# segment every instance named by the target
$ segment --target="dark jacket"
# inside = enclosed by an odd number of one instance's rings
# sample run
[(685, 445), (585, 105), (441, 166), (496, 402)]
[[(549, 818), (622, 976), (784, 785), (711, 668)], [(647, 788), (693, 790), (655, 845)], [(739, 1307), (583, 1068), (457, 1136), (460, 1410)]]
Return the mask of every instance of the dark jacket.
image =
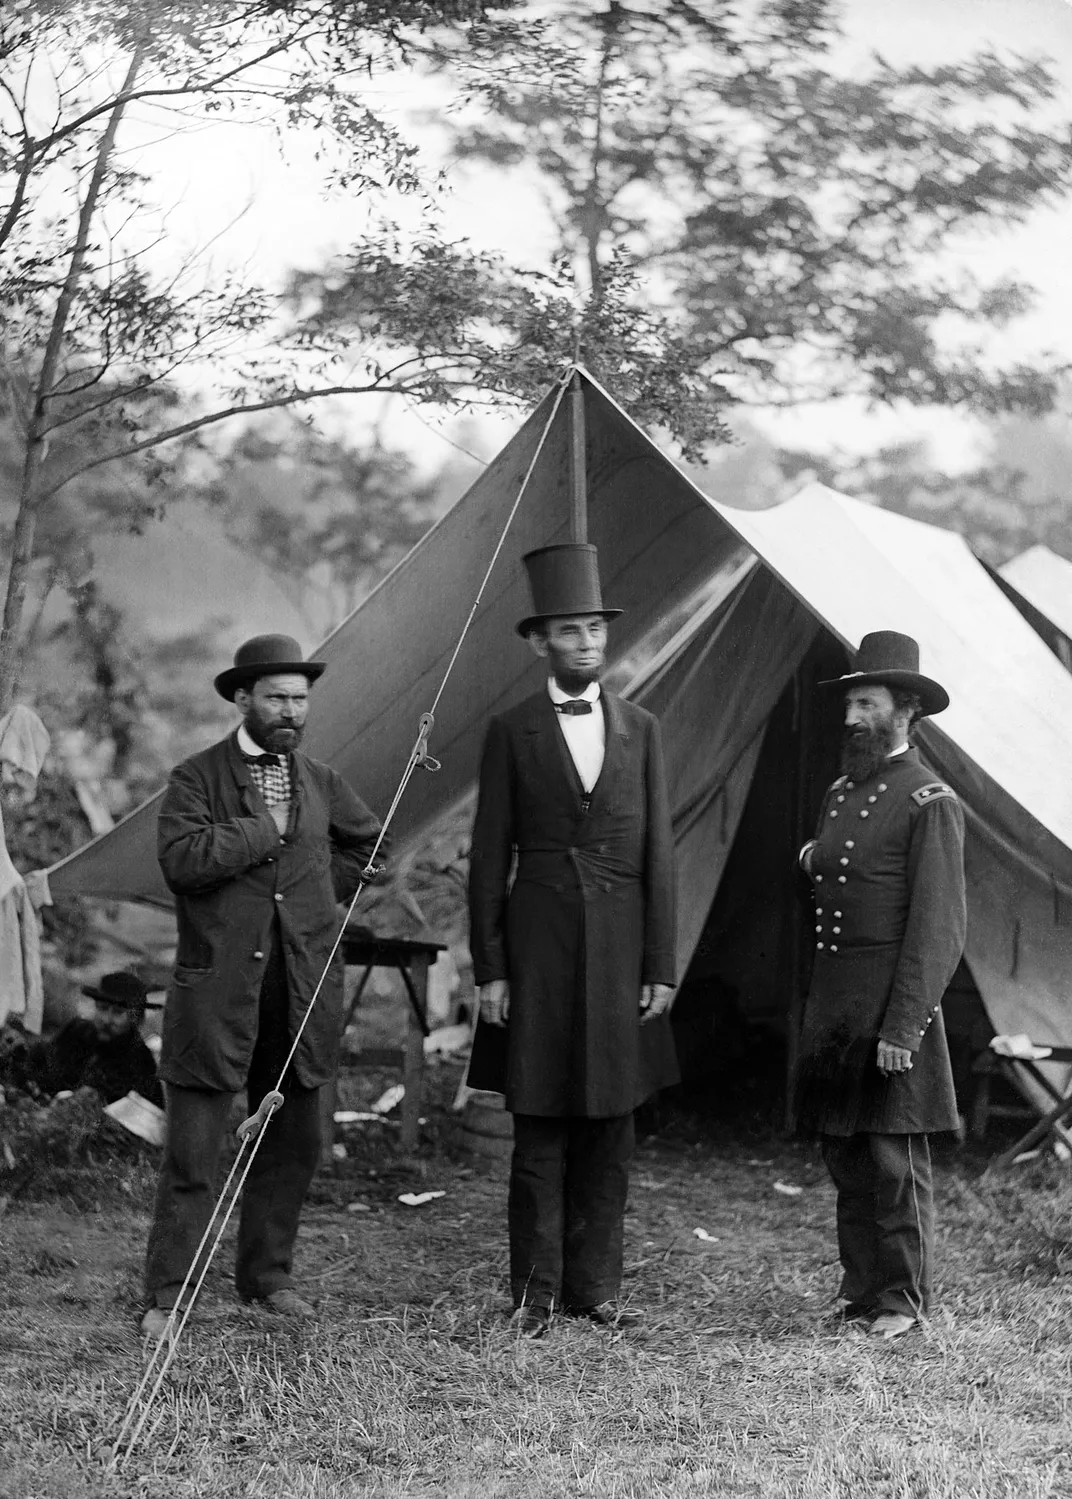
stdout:
[(52, 1039), (35, 1047), (31, 1077), (48, 1094), (89, 1086), (99, 1092), (106, 1104), (113, 1103), (133, 1090), (158, 1106), (164, 1104), (154, 1058), (137, 1029), (133, 1028), (116, 1037), (103, 1037), (89, 1019), (75, 1018), (62, 1027)]
[(504, 1091), (510, 1111), (553, 1117), (612, 1117), (627, 1113), (652, 1092), (678, 1078), (668, 1020), (638, 1025), (641, 984), (675, 982), (673, 841), (657, 722), (647, 711), (603, 693), (607, 745), (601, 775), (587, 799), (549, 697), (544, 690), (490, 723), (480, 773), (479, 799), (472, 840), (469, 898), (475, 983), (509, 979), (511, 1011), (503, 1047), (493, 1027), (480, 1027), (470, 1070), (470, 1085)]
[[(964, 815), (954, 792), (921, 764), (917, 752), (911, 750), (889, 761), (877, 775), (862, 784), (839, 778), (827, 791), (809, 864), (815, 896), (816, 961), (804, 1015), (795, 1099), (798, 1122), (806, 1128), (829, 1134), (930, 1132), (957, 1128), (958, 1118), (940, 1003), (963, 951), (966, 933), (966, 902), (963, 857)], [(884, 1078), (875, 1065), (878, 1039), (913, 1052), (913, 1070)]]
[[(337, 902), (350, 900), (373, 848), (380, 823), (332, 768), (298, 753), (291, 754), (292, 812), (287, 834), (281, 838), (232, 735), (179, 765), (172, 773), (158, 820), (158, 857), (166, 882), (176, 897), (178, 936), (175, 973), (164, 1016), (160, 1075), (165, 1082), (195, 1088), (236, 1091), (243, 1087), (257, 1032), (259, 995), (275, 927), (281, 944), (289, 995), (289, 1033), (292, 1038), (325, 967), (340, 924)], [(343, 960), (336, 954), (294, 1058), (298, 1080), (308, 1088), (331, 1079), (340, 1038)]]

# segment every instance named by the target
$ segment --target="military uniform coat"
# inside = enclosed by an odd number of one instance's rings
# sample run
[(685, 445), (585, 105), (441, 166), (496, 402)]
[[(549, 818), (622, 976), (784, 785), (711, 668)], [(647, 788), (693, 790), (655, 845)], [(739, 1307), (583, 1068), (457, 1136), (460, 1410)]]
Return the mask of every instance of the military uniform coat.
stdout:
[[(958, 1118), (940, 1002), (963, 951), (966, 929), (962, 810), (953, 790), (935, 778), (912, 749), (887, 761), (878, 774), (862, 784), (840, 777), (826, 794), (809, 863), (815, 898), (815, 967), (804, 1013), (795, 1095), (796, 1115), (801, 1127), (830, 1135), (923, 1133), (957, 1128)], [(885, 1077), (875, 1065), (879, 1038), (913, 1053), (913, 1070)]]
[(627, 1114), (652, 1092), (678, 1079), (672, 1038), (666, 1017), (639, 1026), (640, 993), (642, 984), (675, 982), (675, 930), (672, 834), (657, 721), (647, 712), (610, 694), (600, 694), (607, 738), (601, 775), (586, 797), (546, 689), (491, 722), (485, 742), (471, 852), (469, 899), (475, 983), (505, 978), (510, 983), (510, 1015), (506, 1033), (480, 1025), (469, 1074), (471, 1086), (505, 1092), (509, 1111), (547, 1117), (612, 1117)]
[[(158, 822), (158, 857), (165, 879), (176, 898), (178, 941), (175, 972), (164, 1015), (160, 1076), (165, 1082), (190, 1088), (237, 1091), (243, 1088), (257, 1033), (260, 990), (274, 935), (278, 936), (286, 971), (289, 1006), (289, 1035), (293, 1037), (323, 971), (338, 930), (337, 902), (350, 900), (374, 846), (380, 823), (340, 776), (329, 767), (296, 751), (289, 758), (292, 792), (290, 824), (281, 838), (233, 735), (177, 766), (170, 779)], [(299, 1045), (294, 1064), (299, 1083), (308, 1089), (327, 1082), (333, 1074), (340, 1039), (343, 959), (337, 953)]]

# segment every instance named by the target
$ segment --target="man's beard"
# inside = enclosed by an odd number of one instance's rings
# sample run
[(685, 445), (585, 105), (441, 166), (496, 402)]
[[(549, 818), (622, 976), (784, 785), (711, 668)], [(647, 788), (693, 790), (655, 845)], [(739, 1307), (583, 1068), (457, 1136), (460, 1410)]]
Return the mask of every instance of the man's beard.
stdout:
[(570, 668), (551, 650), (549, 653), (553, 675), (560, 688), (569, 695), (579, 695), (593, 683), (598, 682), (606, 665), (605, 656), (601, 655), (597, 663), (589, 667)]
[(255, 708), (251, 707), (245, 717), (244, 724), (251, 738), (266, 752), (271, 754), (284, 755), (296, 749), (302, 740), (304, 729), (303, 725), (286, 726), (265, 724), (258, 714)]
[(872, 729), (858, 728), (845, 733), (842, 746), (841, 771), (853, 782), (863, 782), (876, 775), (883, 766), (894, 748), (895, 731), (891, 722), (876, 724)]

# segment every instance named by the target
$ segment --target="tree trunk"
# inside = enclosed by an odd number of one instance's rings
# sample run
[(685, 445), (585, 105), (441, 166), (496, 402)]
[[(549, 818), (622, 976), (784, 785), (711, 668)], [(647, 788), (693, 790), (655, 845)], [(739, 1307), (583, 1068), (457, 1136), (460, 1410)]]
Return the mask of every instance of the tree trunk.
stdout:
[(40, 475), (47, 456), (49, 436), (48, 404), (56, 393), (69, 315), (78, 295), (85, 265), (90, 232), (120, 122), (144, 55), (144, 46), (139, 44), (132, 56), (124, 83), (102, 134), (82, 207), (65, 279), (58, 297), (39, 374), (34, 389), (26, 436), (0, 638), (0, 713), (8, 711), (18, 688), (21, 668), (20, 633), (30, 572), (34, 558)]
[(589, 177), (580, 214), (581, 229), (589, 278), (589, 294), (593, 303), (599, 305), (603, 288), (601, 245), (607, 217), (601, 182), (605, 93), (611, 61), (617, 44), (617, 33), (621, 17), (619, 0), (610, 0), (607, 11), (602, 18), (603, 36), (595, 95), (595, 111)]

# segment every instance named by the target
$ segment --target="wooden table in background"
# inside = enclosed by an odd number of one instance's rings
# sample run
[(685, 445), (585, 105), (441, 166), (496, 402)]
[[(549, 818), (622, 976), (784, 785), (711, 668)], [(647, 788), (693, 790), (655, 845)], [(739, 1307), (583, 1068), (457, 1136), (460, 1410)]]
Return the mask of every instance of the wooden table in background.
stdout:
[[(429, 966), (447, 945), (426, 939), (386, 938), (359, 931), (349, 931), (343, 936), (342, 949), (346, 966), (364, 969), (348, 1006), (343, 1025), (343, 1035), (352, 1021), (372, 970), (377, 967), (395, 969), (401, 976), (408, 1001), (408, 1013), (405, 1044), (401, 1050), (365, 1052), (358, 1058), (358, 1065), (371, 1062), (401, 1065), (405, 1094), (402, 1102), (401, 1135), (403, 1149), (414, 1150), (418, 1142), (424, 1063), (424, 1039), (429, 1033), (427, 1003)], [(335, 1080), (322, 1088), (322, 1163), (332, 1160), (337, 1089)]]

